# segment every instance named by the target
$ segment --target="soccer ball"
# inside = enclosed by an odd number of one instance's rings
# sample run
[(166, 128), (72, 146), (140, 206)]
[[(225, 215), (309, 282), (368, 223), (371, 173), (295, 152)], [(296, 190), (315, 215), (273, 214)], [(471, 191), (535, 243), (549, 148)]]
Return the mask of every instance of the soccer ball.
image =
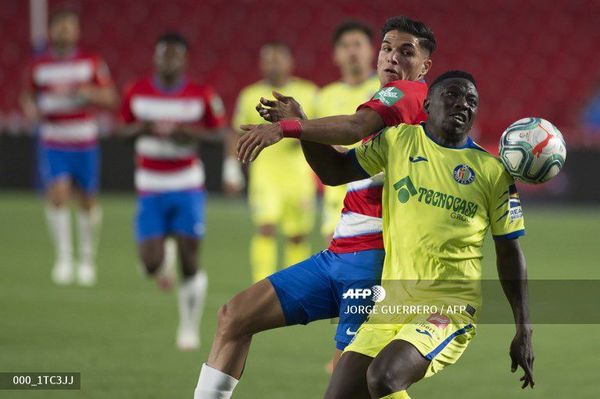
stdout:
[(566, 147), (564, 139), (559, 130), (549, 121), (539, 118), (522, 118), (511, 124), (504, 132), (500, 140), (499, 149), (500, 159), (509, 173), (516, 179), (526, 183), (539, 184), (547, 181), (556, 176), (563, 167), (566, 157)]

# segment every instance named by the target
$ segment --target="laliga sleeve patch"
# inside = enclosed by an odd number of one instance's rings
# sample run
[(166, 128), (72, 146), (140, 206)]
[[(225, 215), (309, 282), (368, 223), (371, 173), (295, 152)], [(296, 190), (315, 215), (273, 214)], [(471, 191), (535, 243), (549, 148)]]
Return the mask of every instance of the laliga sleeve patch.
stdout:
[(393, 105), (402, 98), (404, 97), (404, 93), (396, 87), (385, 87), (377, 92), (373, 98), (375, 100), (379, 100), (383, 104), (389, 107)]

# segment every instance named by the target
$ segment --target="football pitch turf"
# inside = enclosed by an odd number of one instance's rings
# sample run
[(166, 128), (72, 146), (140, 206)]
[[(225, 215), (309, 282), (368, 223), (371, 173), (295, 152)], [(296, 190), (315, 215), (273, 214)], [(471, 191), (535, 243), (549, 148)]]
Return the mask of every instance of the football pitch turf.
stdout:
[[(242, 201), (210, 196), (207, 209), (207, 236), (203, 245), (202, 262), (209, 274), (209, 291), (202, 326), (202, 348), (197, 352), (181, 353), (174, 348), (177, 313), (175, 292), (163, 293), (139, 272), (132, 233), (132, 219), (135, 199), (132, 195), (103, 195), (104, 220), (98, 257), (99, 281), (95, 288), (57, 287), (49, 281), (53, 257), (40, 200), (32, 193), (8, 193), (0, 194), (0, 372), (81, 372), (81, 391), (0, 391), (0, 399), (40, 398), (49, 399), (89, 398), (191, 399), (201, 363), (206, 359), (216, 325), (216, 312), (222, 303), (249, 284), (248, 243), (252, 230), (247, 207)], [(535, 390), (520, 391), (520, 373), (511, 375), (508, 349), (515, 327), (508, 325), (480, 325), (477, 336), (459, 362), (433, 378), (420, 382), (409, 390), (412, 398), (506, 399), (511, 398), (600, 398), (600, 380), (597, 376), (600, 356), (600, 325), (534, 325), (535, 373)], [(323, 368), (334, 348), (333, 335), (336, 326), (327, 320), (305, 326), (299, 326), (263, 333), (255, 337), (242, 382), (238, 386), (233, 398), (252, 399), (302, 399), (322, 397), (328, 380)], [(521, 239), (528, 263), (530, 279), (600, 279), (600, 207), (541, 208), (524, 203), (527, 235)], [(485, 251), (484, 276), (493, 279), (496, 275), (492, 241), (488, 239)], [(312, 236), (314, 252), (324, 247), (318, 234)]]

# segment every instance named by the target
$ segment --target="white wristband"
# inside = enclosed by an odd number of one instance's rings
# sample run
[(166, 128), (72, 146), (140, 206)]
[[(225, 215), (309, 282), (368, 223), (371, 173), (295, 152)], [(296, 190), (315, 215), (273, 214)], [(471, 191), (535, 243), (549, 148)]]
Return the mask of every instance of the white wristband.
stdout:
[(230, 185), (241, 188), (244, 186), (245, 181), (241, 166), (239, 162), (236, 158), (232, 156), (228, 156), (224, 161), (223, 166), (223, 173), (222, 171), (223, 182)]

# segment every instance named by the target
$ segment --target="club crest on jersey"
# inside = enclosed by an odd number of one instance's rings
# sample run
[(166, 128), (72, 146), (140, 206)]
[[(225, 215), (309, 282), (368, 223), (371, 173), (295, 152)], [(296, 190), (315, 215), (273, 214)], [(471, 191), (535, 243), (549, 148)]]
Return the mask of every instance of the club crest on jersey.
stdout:
[(465, 164), (460, 164), (453, 170), (453, 176), (456, 181), (461, 184), (465, 185), (470, 184), (474, 181), (475, 177), (475, 173), (472, 168)]
[(389, 107), (394, 104), (404, 96), (404, 93), (395, 87), (385, 87), (378, 92), (377, 92), (373, 98), (375, 100), (380, 100), (381, 103)]

